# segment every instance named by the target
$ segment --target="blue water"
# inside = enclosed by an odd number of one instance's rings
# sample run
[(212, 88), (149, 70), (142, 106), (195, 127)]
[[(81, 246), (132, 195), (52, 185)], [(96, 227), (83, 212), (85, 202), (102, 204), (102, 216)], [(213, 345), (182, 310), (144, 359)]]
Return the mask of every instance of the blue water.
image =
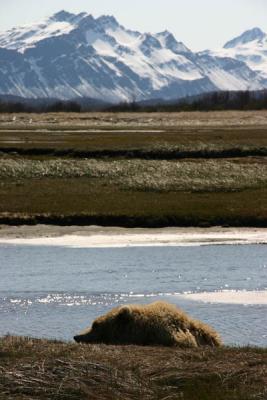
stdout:
[(208, 304), (189, 300), (185, 297), (178, 295), (187, 292), (211, 292), (228, 289), (252, 291), (267, 290), (267, 246), (254, 245), (238, 246), (170, 247), (151, 247), (91, 249), (37, 246), (0, 245), (0, 335), (11, 334), (53, 338), (69, 340), (83, 328), (91, 324), (93, 319), (119, 304), (136, 303), (146, 303), (161, 299), (177, 304), (191, 315), (208, 323), (218, 330), (226, 344), (251, 345), (267, 346), (267, 305)]

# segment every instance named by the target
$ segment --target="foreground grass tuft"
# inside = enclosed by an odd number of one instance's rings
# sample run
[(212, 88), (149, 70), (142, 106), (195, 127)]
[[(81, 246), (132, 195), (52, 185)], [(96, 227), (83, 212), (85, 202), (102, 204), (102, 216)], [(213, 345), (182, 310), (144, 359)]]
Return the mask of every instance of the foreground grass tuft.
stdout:
[(24, 399), (35, 399), (42, 400), (47, 399), (70, 400), (92, 399), (155, 400), (179, 399), (192, 400), (239, 400), (266, 399), (267, 391), (267, 350), (255, 348), (187, 349), (182, 350), (173, 348), (153, 347), (88, 345), (78, 345), (70, 343), (14, 337), (8, 336), (0, 340), (0, 399)]

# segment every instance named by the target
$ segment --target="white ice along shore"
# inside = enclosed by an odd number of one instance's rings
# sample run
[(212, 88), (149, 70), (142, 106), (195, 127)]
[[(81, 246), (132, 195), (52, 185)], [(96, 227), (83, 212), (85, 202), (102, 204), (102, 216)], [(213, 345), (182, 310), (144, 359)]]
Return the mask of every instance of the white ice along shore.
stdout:
[(111, 227), (106, 233), (104, 227), (102, 232), (91, 230), (89, 227), (88, 232), (65, 234), (61, 236), (51, 235), (42, 236), (42, 232), (38, 235), (30, 237), (0, 237), (0, 244), (40, 246), (57, 246), (81, 248), (137, 247), (142, 246), (190, 246), (213, 245), (235, 245), (258, 244), (267, 244), (267, 229), (236, 229), (232, 228), (228, 229), (195, 229), (164, 229), (160, 232), (156, 230), (143, 229), (137, 232), (139, 230), (122, 229), (111, 231)]
[(216, 303), (225, 304), (254, 305), (267, 305), (267, 290), (263, 291), (229, 290), (225, 290), (221, 291), (210, 292), (194, 293), (190, 293), (182, 295), (181, 296), (186, 299), (200, 302), (214, 304)]
[(156, 33), (143, 33), (125, 28), (112, 16), (103, 16), (96, 18), (86, 13), (74, 14), (65, 11), (61, 11), (44, 20), (27, 26), (14, 28), (0, 34), (0, 94), (5, 94), (35, 98), (54, 98), (69, 99), (84, 97), (105, 100), (113, 102), (126, 100), (165, 99), (175, 99), (220, 90), (259, 90), (267, 87), (267, 35), (258, 28), (253, 29), (227, 43), (224, 48), (215, 51), (193, 52), (183, 43), (175, 38), (171, 32), (167, 31)]

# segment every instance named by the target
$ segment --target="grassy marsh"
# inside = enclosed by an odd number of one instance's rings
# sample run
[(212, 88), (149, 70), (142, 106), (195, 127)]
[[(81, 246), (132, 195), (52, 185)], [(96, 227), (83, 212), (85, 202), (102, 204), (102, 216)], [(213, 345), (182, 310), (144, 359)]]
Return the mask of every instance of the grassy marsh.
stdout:
[(248, 189), (267, 188), (267, 160), (250, 159), (249, 161), (231, 160), (209, 160), (189, 161), (143, 160), (127, 160), (123, 159), (119, 160), (71, 159), (61, 159), (39, 160), (14, 158), (0, 159), (0, 179), (10, 181), (11, 179), (16, 181), (33, 179), (54, 178), (61, 179), (88, 178), (88, 185), (97, 185), (100, 179), (103, 185), (108, 185), (111, 181), (114, 186), (124, 190), (167, 192), (173, 191), (208, 192), (222, 191), (226, 192), (237, 191)]
[[(21, 115), (13, 122), (13, 115), (1, 115), (0, 130), (0, 221), (10, 223), (32, 223), (39, 222), (82, 225), (94, 223), (108, 225), (157, 227), (164, 226), (206, 226), (219, 224), (237, 226), (267, 226), (267, 112), (221, 112), (210, 113), (164, 114), (71, 114)], [(27, 122), (31, 117), (33, 124)]]

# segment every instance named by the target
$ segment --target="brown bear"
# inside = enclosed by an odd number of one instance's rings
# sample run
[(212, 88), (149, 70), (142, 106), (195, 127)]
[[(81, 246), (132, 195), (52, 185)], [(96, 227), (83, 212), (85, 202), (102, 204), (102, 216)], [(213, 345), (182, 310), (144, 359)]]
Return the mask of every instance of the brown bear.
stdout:
[(112, 310), (105, 315), (98, 318), (94, 321), (91, 328), (86, 329), (78, 335), (73, 338), (77, 343), (100, 343), (118, 345), (135, 345), (152, 346), (154, 345), (188, 347), (209, 346), (215, 347), (221, 345), (221, 341), (218, 334), (211, 328), (199, 321), (192, 319), (180, 309), (175, 306), (165, 302), (157, 302), (147, 305), (129, 305), (118, 307)]

